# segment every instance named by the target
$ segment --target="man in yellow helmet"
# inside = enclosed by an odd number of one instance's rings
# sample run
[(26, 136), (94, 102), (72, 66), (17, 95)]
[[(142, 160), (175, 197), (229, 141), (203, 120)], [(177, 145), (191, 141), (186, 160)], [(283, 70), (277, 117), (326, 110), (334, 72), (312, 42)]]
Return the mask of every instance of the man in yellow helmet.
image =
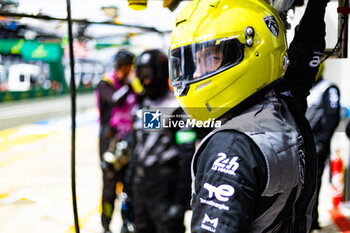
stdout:
[(192, 204), (193, 214), (191, 224), (191, 233), (206, 232), (285, 232), (308, 233), (311, 227), (316, 185), (316, 162), (315, 148), (309, 123), (305, 117), (306, 99), (317, 72), (319, 63), (323, 55), (325, 30), (324, 16), (326, 6), (329, 0), (309, 0), (306, 11), (296, 31), (295, 37), (287, 54), (287, 48), (284, 29), (277, 11), (263, 0), (194, 0), (177, 17), (170, 50), (170, 79), (177, 98), (187, 114), (198, 121), (215, 120), (223, 122), (223, 126), (212, 131), (200, 144), (192, 160)]

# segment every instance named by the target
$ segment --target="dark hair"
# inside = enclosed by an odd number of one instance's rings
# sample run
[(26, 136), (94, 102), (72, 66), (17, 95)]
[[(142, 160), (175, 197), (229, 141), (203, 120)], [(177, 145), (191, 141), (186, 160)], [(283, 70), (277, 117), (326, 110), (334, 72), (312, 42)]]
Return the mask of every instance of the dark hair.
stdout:
[(120, 68), (121, 65), (129, 65), (133, 64), (133, 59), (134, 61), (135, 56), (134, 54), (126, 50), (120, 50), (115, 56), (115, 66), (117, 69)]

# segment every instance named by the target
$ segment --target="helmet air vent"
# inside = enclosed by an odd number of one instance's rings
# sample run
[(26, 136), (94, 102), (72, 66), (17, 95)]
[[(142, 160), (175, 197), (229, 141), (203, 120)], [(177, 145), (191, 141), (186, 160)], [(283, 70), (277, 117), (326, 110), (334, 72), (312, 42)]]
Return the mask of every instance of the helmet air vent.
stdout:
[(197, 85), (196, 91), (197, 91), (207, 86), (212, 82), (210, 81), (208, 82), (206, 82), (198, 86)]
[(210, 103), (206, 103), (206, 106), (209, 112), (213, 111), (212, 110), (212, 109), (209, 104)]

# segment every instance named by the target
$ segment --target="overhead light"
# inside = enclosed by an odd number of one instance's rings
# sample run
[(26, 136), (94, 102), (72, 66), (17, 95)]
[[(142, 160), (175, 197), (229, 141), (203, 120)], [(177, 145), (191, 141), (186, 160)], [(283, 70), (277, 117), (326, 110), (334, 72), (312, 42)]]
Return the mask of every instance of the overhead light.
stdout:
[(171, 11), (174, 11), (178, 6), (181, 1), (182, 0), (163, 0), (163, 8), (167, 8)]
[(106, 16), (108, 16), (114, 18), (118, 16), (118, 8), (115, 6), (105, 6), (101, 7), (101, 8)]
[(128, 4), (131, 9), (136, 10), (143, 10), (147, 8), (147, 4), (148, 0), (128, 0)]

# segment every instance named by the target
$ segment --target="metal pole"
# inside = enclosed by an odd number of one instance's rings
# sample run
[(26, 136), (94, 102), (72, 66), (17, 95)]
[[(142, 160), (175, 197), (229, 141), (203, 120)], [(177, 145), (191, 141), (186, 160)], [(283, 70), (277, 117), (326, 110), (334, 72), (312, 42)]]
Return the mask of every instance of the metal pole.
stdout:
[(76, 114), (76, 94), (74, 64), (73, 38), (72, 27), (71, 9), (70, 0), (66, 0), (67, 4), (67, 21), (68, 25), (69, 47), (70, 66), (71, 76), (70, 82), (71, 102), (71, 126), (72, 124), (71, 133), (71, 180), (72, 198), (73, 210), (75, 229), (76, 233), (79, 233), (79, 223), (77, 207), (76, 192), (76, 184), (75, 180), (76, 176), (75, 171), (75, 136), (76, 126), (75, 122)]
[[(340, 38), (341, 36), (341, 41), (339, 50), (340, 54), (340, 58), (347, 58), (348, 56), (348, 12), (347, 14), (345, 10), (345, 13), (339, 13), (338, 20), (338, 34)], [(349, 0), (339, 0), (338, 2), (339, 4), (338, 5), (339, 7), (347, 9), (349, 6)], [(344, 29), (341, 31), (342, 27)]]
[[(344, 24), (343, 37), (342, 44), (343, 42), (342, 50), (343, 48), (342, 52), (343, 58), (347, 58), (348, 56), (348, 24), (349, 16), (350, 15), (346, 14), (344, 16)], [(345, 0), (345, 5), (344, 3), (345, 8), (348, 8), (349, 6), (349, 0)]]

